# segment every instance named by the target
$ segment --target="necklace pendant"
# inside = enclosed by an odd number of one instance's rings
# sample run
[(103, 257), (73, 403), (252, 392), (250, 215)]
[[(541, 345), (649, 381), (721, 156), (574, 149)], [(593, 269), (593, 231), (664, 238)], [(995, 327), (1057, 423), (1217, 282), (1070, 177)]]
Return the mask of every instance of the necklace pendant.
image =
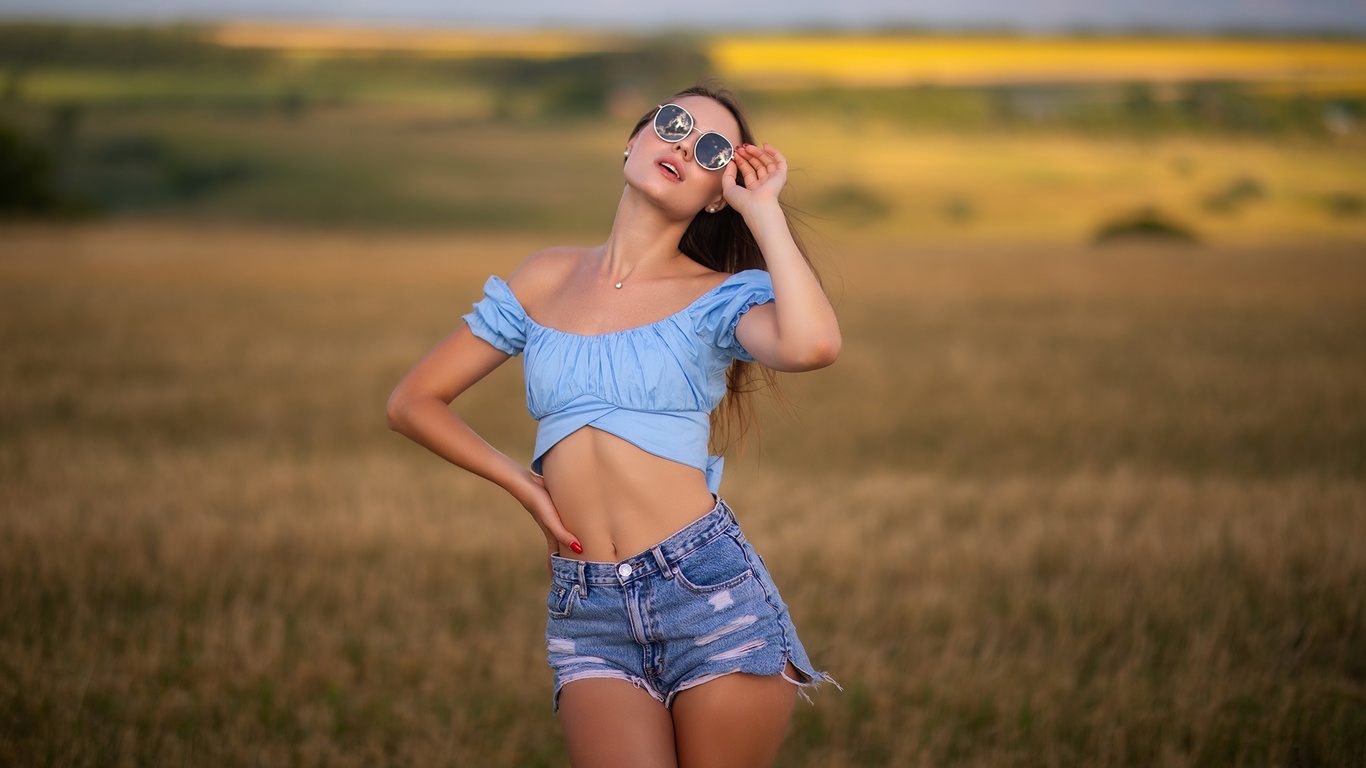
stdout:
[(624, 283), (620, 282), (616, 282), (615, 284), (615, 288), (617, 289), (621, 289)]

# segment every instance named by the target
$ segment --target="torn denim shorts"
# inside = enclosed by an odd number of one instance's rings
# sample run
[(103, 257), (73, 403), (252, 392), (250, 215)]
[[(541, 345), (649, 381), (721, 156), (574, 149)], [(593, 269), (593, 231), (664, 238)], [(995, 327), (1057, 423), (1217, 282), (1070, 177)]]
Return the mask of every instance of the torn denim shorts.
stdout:
[[(629, 681), (669, 707), (679, 692), (734, 672), (783, 676), (795, 684), (809, 687), (830, 678), (814, 670), (766, 567), (743, 535), (730, 508), (720, 498), (712, 511), (648, 550), (618, 563), (582, 561), (553, 556), (546, 636), (549, 663), (555, 675), (554, 707), (565, 684), (588, 678), (611, 678)], [(789, 678), (784, 669), (790, 660), (800, 679)]]

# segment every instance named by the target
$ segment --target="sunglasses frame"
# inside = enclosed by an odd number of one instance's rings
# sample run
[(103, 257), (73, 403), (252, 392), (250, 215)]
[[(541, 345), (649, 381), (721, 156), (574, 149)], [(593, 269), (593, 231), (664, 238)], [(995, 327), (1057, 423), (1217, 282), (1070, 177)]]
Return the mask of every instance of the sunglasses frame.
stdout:
[[(686, 108), (673, 103), (664, 103), (656, 106), (656, 111), (651, 120), (652, 127), (656, 135), (662, 140), (669, 143), (678, 143), (684, 141), (695, 131), (699, 131), (696, 125), (696, 120)], [(702, 133), (694, 144), (692, 153), (694, 161), (705, 170), (712, 171), (722, 171), (734, 158), (735, 146), (731, 141), (716, 131), (707, 131)], [(697, 146), (708, 136), (715, 136), (726, 144), (727, 149), (725, 162), (714, 168), (703, 163), (700, 155), (696, 150)], [(671, 139), (665, 136), (661, 129), (659, 121), (663, 111), (667, 106), (678, 110), (687, 117), (688, 129), (684, 135), (675, 139)]]

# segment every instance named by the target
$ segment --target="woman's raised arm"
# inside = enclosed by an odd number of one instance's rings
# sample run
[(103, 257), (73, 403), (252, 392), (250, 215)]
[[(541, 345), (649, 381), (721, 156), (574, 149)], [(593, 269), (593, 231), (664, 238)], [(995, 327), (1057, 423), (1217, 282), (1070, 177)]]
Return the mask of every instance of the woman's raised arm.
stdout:
[[(778, 198), (787, 176), (787, 161), (777, 149), (765, 143), (763, 147), (744, 145), (736, 150), (734, 161), (724, 171), (723, 192), (726, 202), (740, 212), (760, 248), (772, 280), (775, 297), (774, 303), (755, 306), (742, 317), (736, 329), (737, 339), (758, 362), (774, 370), (790, 372), (813, 370), (832, 364), (839, 355), (842, 341), (838, 321), (832, 306), (793, 238)], [(736, 183), (737, 173), (744, 178), (745, 187)]]

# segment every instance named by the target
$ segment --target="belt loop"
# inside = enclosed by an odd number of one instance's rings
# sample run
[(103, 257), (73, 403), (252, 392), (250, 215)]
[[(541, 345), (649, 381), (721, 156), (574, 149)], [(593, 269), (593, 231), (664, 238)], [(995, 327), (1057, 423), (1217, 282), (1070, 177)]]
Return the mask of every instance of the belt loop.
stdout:
[(656, 563), (665, 579), (672, 579), (672, 575), (670, 567), (664, 556), (660, 547), (656, 546), (651, 550)]
[(586, 561), (579, 560), (578, 563), (578, 580), (580, 591), (580, 597), (585, 600), (588, 596), (588, 589), (586, 575)]

